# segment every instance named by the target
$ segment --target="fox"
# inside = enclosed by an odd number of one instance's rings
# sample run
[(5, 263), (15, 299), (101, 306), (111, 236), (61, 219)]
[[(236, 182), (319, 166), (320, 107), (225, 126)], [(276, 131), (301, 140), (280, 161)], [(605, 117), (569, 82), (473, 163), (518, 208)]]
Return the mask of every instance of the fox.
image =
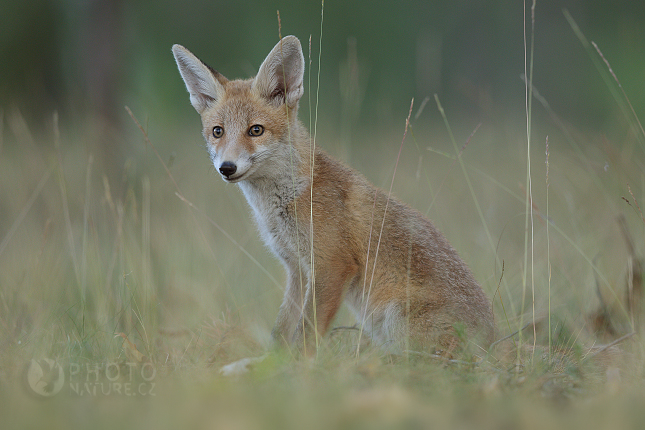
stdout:
[(253, 213), (259, 234), (266, 245), (284, 265), (287, 280), (283, 298), (271, 334), (272, 344), (309, 354), (316, 349), (342, 304), (346, 304), (372, 342), (393, 353), (415, 348), (430, 353), (452, 353), (470, 342), (484, 350), (492, 343), (494, 332), (492, 310), (488, 299), (468, 267), (448, 241), (425, 216), (372, 184), (362, 175), (314, 145), (307, 129), (298, 118), (299, 102), (304, 92), (303, 82), (305, 62), (300, 41), (295, 35), (281, 38), (262, 63), (255, 78), (230, 80), (203, 62), (181, 45), (173, 45), (172, 51), (192, 104), (201, 117), (203, 134), (211, 161), (225, 182), (238, 185)]

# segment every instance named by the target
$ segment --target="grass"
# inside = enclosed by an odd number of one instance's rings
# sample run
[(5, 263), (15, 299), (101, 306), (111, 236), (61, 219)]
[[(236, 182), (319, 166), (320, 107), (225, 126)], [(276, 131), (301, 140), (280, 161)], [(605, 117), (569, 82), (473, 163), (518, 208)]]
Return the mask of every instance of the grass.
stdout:
[[(0, 409), (3, 428), (58, 427), (135, 428), (423, 428), (431, 426), (453, 428), (568, 428), (635, 427), (643, 422), (643, 342), (638, 335), (623, 337), (636, 328), (626, 298), (637, 289), (636, 267), (641, 267), (645, 229), (642, 211), (645, 189), (641, 136), (628, 134), (619, 142), (554, 121), (560, 128), (554, 134), (549, 122), (530, 126), (531, 190), (526, 184), (526, 130), (519, 124), (482, 125), (476, 129), (449, 124), (450, 112), (427, 108), (413, 119), (392, 181), (401, 129), (384, 136), (382, 128), (349, 149), (350, 162), (379, 186), (391, 184), (393, 194), (429, 215), (463, 256), (493, 302), (500, 340), (530, 322), (521, 345), (514, 335), (500, 342), (484, 362), (448, 361), (413, 355), (406, 359), (386, 355), (370, 346), (343, 309), (315, 361), (293, 361), (289, 355), (270, 357), (250, 374), (236, 380), (221, 377), (217, 368), (239, 358), (261, 355), (268, 342), (270, 329), (281, 300), (282, 269), (259, 241), (245, 203), (237, 188), (223, 184), (198, 146), (200, 138), (197, 128), (171, 129), (159, 124), (133, 125), (121, 133), (130, 157), (124, 166), (111, 166), (98, 157), (91, 144), (96, 126), (71, 130), (59, 127), (56, 115), (41, 133), (32, 132), (19, 112), (3, 112), (0, 118)], [(80, 395), (67, 385), (60, 394), (44, 399), (30, 392), (24, 377), (31, 359), (53, 358), (65, 368), (68, 382), (80, 382)], [(316, 144), (324, 147), (337, 136), (319, 127)], [(524, 296), (528, 270), (532, 270), (533, 301)], [(525, 221), (532, 218), (532, 247), (527, 246)], [(538, 99), (551, 118), (559, 119), (544, 100)], [(547, 162), (545, 129), (550, 130)], [(637, 131), (632, 118), (625, 123)]]

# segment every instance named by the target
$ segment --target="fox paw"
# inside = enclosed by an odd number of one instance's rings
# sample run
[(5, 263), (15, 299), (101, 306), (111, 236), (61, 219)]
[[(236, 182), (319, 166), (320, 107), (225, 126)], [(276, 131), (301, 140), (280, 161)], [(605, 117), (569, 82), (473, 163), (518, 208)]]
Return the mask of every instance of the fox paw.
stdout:
[(238, 376), (249, 372), (253, 367), (255, 365), (263, 361), (267, 357), (264, 355), (260, 357), (254, 357), (244, 358), (224, 366), (219, 369), (220, 374), (226, 377)]

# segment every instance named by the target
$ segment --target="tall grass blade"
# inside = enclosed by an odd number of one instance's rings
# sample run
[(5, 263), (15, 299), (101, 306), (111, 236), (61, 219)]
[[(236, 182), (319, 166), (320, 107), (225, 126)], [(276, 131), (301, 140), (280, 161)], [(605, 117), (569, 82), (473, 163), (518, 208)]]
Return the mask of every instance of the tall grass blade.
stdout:
[[(645, 151), (645, 131), (632, 106), (623, 88), (609, 63), (600, 50), (594, 42), (590, 43), (566, 7), (563, 13), (573, 31), (581, 43), (619, 107), (625, 118), (633, 129), (643, 151)], [(618, 92), (612, 82), (612, 75), (621, 92)], [(603, 61), (607, 68), (603, 67)]]
[[(366, 298), (364, 302), (365, 306), (363, 314), (362, 321), (366, 321), (367, 315), (367, 310), (373, 283), (375, 272), (377, 265), (381, 240), (386, 220), (387, 213), (397, 169), (399, 162), (402, 150), (407, 134), (408, 130), (413, 107), (414, 105), (414, 99), (412, 99), (405, 125), (405, 129), (395, 164), (391, 182), (387, 197), (377, 243), (374, 260), (372, 273), (370, 278), (370, 282)], [(359, 332), (359, 337), (357, 345), (357, 357), (360, 346), (360, 343), (363, 331), (363, 325)], [(371, 238), (371, 232), (370, 234), (370, 240)], [(368, 256), (370, 251), (368, 250)]]
[[(459, 149), (446, 114), (436, 93), (434, 96), (439, 111), (442, 117), (454, 149), (457, 159), (459, 163), (477, 212), (485, 232), (492, 252), (494, 252), (497, 266), (502, 268), (502, 265), (497, 252), (496, 253), (497, 247), (492, 237), (491, 233), (476, 195), (469, 175), (462, 157), (462, 150)], [(514, 315), (516, 313), (509, 288), (505, 278), (502, 277), (502, 283), (508, 296), (512, 312)]]

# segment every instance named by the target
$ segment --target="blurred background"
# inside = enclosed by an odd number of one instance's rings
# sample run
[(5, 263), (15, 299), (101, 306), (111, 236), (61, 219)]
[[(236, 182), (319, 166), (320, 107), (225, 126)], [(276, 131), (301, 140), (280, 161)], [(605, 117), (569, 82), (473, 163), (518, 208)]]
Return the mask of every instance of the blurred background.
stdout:
[[(130, 121), (122, 107), (127, 105), (158, 124), (194, 117), (170, 54), (170, 45), (180, 43), (229, 78), (253, 76), (263, 58), (278, 39), (277, 10), (282, 18), (282, 35), (293, 34), (300, 38), (308, 57), (308, 38), (312, 36), (313, 83), (318, 65), (321, 7), (320, 1), (258, 1), (242, 0), (230, 1), (104, 0), (33, 0), (22, 2), (3, 0), (0, 21), (0, 105), (7, 114), (19, 110), (33, 130), (43, 130), (53, 111), (58, 110), (62, 122), (85, 121), (89, 113), (110, 127), (121, 127)], [(437, 92), (451, 115), (477, 121), (522, 120), (524, 103), (524, 86), (520, 76), (524, 70), (522, 1), (434, 1), (403, 0), (394, 1), (328, 1), (325, 5), (321, 71), (320, 114), (330, 128), (341, 129), (346, 140), (375, 124), (400, 124), (413, 96), (419, 102)], [(607, 89), (562, 13), (567, 8), (589, 40), (597, 41), (622, 83), (638, 113), (645, 109), (645, 3), (626, 0), (562, 0), (537, 2), (535, 42), (535, 86), (562, 119), (582, 128), (602, 130), (615, 120)], [(115, 149), (113, 141), (98, 142)]]
[[(589, 401), (585, 385), (609, 379), (609, 370), (580, 371), (592, 345), (608, 343), (642, 326), (645, 259), (645, 135), (635, 117), (645, 120), (645, 0), (538, 0), (536, 4), (531, 147), (528, 157), (525, 87), (524, 7), (530, 40), (530, 6), (519, 0), (326, 0), (320, 53), (321, 3), (317, 0), (0, 0), (0, 414), (10, 428), (62, 427), (147, 428), (148, 419), (156, 428), (180, 427), (265, 428), (284, 410), (296, 429), (304, 422), (324, 428), (359, 428), (334, 422), (340, 404), (352, 404), (357, 387), (403, 386), (381, 400), (354, 404), (378, 424), (360, 428), (386, 428), (391, 407), (423, 410), (408, 395), (432, 406), (427, 423), (447, 422), (445, 415), (473, 423), (443, 427), (523, 428), (516, 421), (553, 429), (582, 414), (590, 424), (626, 422), (642, 424), (642, 382), (642, 335), (620, 343), (639, 360), (638, 378), (623, 374), (628, 400), (601, 383), (599, 401)], [(216, 376), (217, 368), (236, 359), (263, 354), (282, 297), (284, 270), (260, 241), (244, 198), (235, 186), (224, 184), (206, 155), (199, 117), (192, 107), (170, 51), (179, 42), (228, 78), (250, 78), (279, 38), (278, 9), (282, 35), (297, 35), (310, 62), (298, 116), (317, 136), (316, 144), (353, 167), (382, 189), (391, 187), (411, 98), (416, 102), (399, 162), (392, 194), (430, 217), (466, 261), (493, 304), (499, 339), (530, 321), (536, 322), (536, 363), (558, 350), (581, 365), (554, 357), (546, 366), (558, 375), (528, 374), (523, 404), (517, 389), (524, 379), (509, 340), (499, 345), (500, 371), (479, 373), (458, 367), (454, 373), (407, 370), (407, 366), (372, 365), (370, 359), (381, 352), (365, 348), (357, 361), (354, 331), (344, 329), (327, 337), (329, 357), (339, 357), (339, 365), (294, 367), (295, 371), (258, 372), (258, 378), (227, 383)], [(157, 367), (161, 392), (154, 402), (98, 402), (91, 396), (42, 402), (26, 401), (20, 374), (30, 360), (46, 356), (62, 363), (98, 363), (140, 360), (141, 353)], [(562, 9), (566, 8), (586, 40), (595, 41), (622, 84), (624, 95), (595, 49), (582, 43)], [(333, 326), (353, 326), (355, 319), (343, 308)], [(582, 408), (566, 408), (572, 398), (583, 397)], [(449, 131), (434, 98), (436, 93), (445, 110)], [(576, 383), (558, 385), (564, 372)], [(542, 409), (557, 404), (552, 420)], [(499, 411), (499, 426), (491, 418), (491, 409)], [(532, 183), (527, 183), (527, 158), (530, 162)], [(526, 414), (512, 412), (519, 401)], [(130, 107), (141, 129), (124, 108)]]
[[(2, 348), (39, 333), (33, 347), (57, 351), (68, 342), (67, 354), (101, 354), (115, 331), (127, 332), (153, 356), (153, 343), (142, 333), (154, 333), (159, 326), (201, 327), (209, 316), (233, 315), (241, 326), (257, 328), (257, 339), (266, 339), (281, 298), (282, 268), (259, 241), (246, 204), (236, 187), (223, 185), (204, 152), (199, 117), (192, 107), (170, 51), (179, 42), (230, 79), (251, 77), (279, 38), (278, 10), (282, 35), (294, 34), (301, 40), (309, 66), (299, 117), (309, 128), (318, 97), (318, 144), (366, 175), (376, 185), (389, 189), (411, 99), (415, 99), (412, 123), (396, 176), (394, 194), (430, 217), (464, 257), (491, 298), (499, 287), (508, 308), (502, 309), (497, 295), (496, 313), (508, 329), (531, 312), (527, 298), (526, 185), (526, 127), (524, 69), (524, 2), (461, 0), (325, 1), (322, 48), (320, 53), (321, 2), (297, 0), (176, 1), (162, 0), (0, 0), (0, 303), (4, 311)], [(547, 287), (553, 283), (554, 309), (572, 330), (593, 327), (584, 313), (599, 308), (596, 285), (625, 321), (624, 288), (629, 259), (643, 250), (644, 223), (632, 200), (645, 201), (645, 141), (621, 92), (593, 47), (590, 55), (562, 11), (566, 8), (586, 38), (597, 43), (620, 81), (638, 117), (645, 118), (645, 2), (629, 0), (552, 0), (536, 2), (535, 25), (532, 174), (534, 178), (536, 308), (543, 315), (549, 312)], [(440, 98), (459, 148), (481, 126), (463, 153), (464, 171), (455, 160), (455, 150), (433, 95)], [(635, 237), (630, 252), (615, 216), (622, 213)], [(159, 160), (124, 107), (131, 109), (159, 153)], [(545, 142), (548, 135), (552, 153), (546, 188)], [(547, 192), (550, 196), (551, 239), (547, 241)], [(194, 211), (174, 195), (176, 190), (201, 209)], [(210, 327), (213, 340), (220, 332), (219, 323)], [(320, 66), (320, 92), (315, 90)]]

